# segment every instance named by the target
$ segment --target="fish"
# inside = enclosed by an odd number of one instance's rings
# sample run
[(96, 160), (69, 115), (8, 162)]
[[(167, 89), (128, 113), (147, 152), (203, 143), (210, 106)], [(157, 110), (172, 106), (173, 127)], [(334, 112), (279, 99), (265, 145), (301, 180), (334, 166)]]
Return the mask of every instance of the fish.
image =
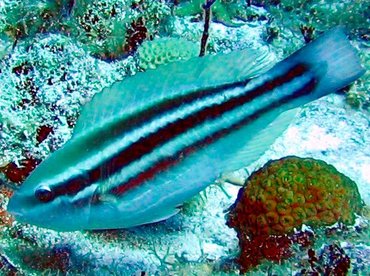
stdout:
[(329, 31), (280, 62), (272, 64), (271, 56), (260, 51), (247, 49), (224, 54), (210, 55), (172, 63), (134, 75), (116, 83), (97, 94), (84, 106), (75, 126), (71, 139), (41, 162), (10, 199), (8, 210), (20, 222), (60, 231), (72, 231), (128, 228), (164, 220), (178, 213), (182, 204), (214, 182), (221, 173), (233, 171), (246, 166), (259, 158), (288, 127), (302, 106), (346, 86), (361, 76), (364, 72), (354, 47), (350, 43), (340, 26)]

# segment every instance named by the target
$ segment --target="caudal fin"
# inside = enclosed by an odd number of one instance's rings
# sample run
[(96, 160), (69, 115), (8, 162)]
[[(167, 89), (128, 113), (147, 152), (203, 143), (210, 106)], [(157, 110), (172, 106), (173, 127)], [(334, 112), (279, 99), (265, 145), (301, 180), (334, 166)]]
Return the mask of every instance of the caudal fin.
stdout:
[(319, 96), (335, 91), (349, 84), (360, 77), (365, 71), (360, 64), (360, 61), (355, 49), (350, 43), (346, 36), (342, 27), (336, 27), (326, 33), (301, 49), (285, 60), (289, 63), (296, 64), (303, 64), (308, 65), (309, 70), (315, 73), (317, 78), (317, 84), (314, 92), (319, 93)]

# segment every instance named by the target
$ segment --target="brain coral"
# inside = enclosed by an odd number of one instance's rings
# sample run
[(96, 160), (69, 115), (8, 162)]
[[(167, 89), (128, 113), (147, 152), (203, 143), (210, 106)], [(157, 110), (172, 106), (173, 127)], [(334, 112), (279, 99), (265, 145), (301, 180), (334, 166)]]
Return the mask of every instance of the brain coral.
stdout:
[(356, 184), (351, 180), (323, 161), (308, 158), (286, 157), (281, 159), (268, 162), (265, 166), (255, 172), (248, 178), (244, 187), (240, 189), (237, 200), (231, 208), (228, 219), (228, 225), (236, 229), (240, 237), (241, 233), (251, 236), (291, 234), (294, 227), (299, 227), (303, 224), (311, 226), (324, 226), (333, 224), (338, 221), (347, 224), (353, 224), (355, 219), (355, 213), (359, 213), (363, 206)]
[(195, 43), (179, 38), (171, 38), (162, 38), (152, 41), (145, 41), (138, 49), (137, 54), (139, 66), (144, 70), (149, 69), (153, 69), (160, 65), (179, 60), (186, 60), (198, 56), (199, 50), (199, 45)]

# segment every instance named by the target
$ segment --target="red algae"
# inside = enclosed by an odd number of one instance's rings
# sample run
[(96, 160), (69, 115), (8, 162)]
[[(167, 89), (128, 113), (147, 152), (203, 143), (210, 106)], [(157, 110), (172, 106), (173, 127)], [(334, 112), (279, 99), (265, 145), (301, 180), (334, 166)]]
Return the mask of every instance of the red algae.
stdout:
[(33, 171), (39, 162), (39, 160), (29, 157), (21, 162), (20, 166), (19, 166), (13, 162), (10, 163), (3, 168), (1, 170), (9, 180), (16, 183), (20, 183), (24, 181), (27, 176)]

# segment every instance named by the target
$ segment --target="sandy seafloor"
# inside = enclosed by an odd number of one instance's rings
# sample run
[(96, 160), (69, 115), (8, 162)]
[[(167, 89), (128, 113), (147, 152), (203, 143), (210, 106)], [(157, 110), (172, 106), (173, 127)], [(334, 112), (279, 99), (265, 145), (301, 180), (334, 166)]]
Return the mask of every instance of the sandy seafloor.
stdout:
[[(19, 275), (101, 275), (140, 275), (145, 272), (145, 275), (228, 275), (238, 274), (231, 264), (229, 270), (225, 268), (238, 251), (238, 242), (235, 231), (225, 226), (225, 211), (235, 200), (239, 187), (226, 183), (211, 185), (185, 207), (185, 211), (163, 222), (127, 230), (89, 232), (83, 231), (68, 233), (60, 233), (15, 222), (12, 228), (4, 228), (0, 235), (0, 251), (2, 262), (19, 270)], [(261, 166), (269, 160), (291, 155), (321, 159), (333, 165), (340, 171), (356, 182), (362, 198), (366, 204), (370, 206), (370, 114), (366, 111), (353, 109), (345, 101), (343, 94), (332, 94), (305, 106), (288, 129), (259, 160), (235, 174), (242, 179), (255, 169)], [(352, 264), (349, 274), (362, 275), (370, 275), (370, 241), (350, 239), (338, 235), (338, 241), (351, 258)], [(222, 39), (248, 33), (249, 37), (239, 44), (254, 47), (267, 47), (261, 39), (262, 26), (245, 27), (237, 29), (228, 27), (212, 22), (211, 34)], [(250, 273), (254, 275), (292, 275), (300, 269), (295, 266), (297, 259), (305, 257), (305, 252), (281, 264), (266, 263)], [(66, 263), (62, 272), (52, 267), (41, 270), (34, 269), (36, 255), (42, 256), (51, 249), (65, 250), (67, 257)], [(121, 78), (119, 67), (122, 62), (106, 64), (99, 61), (100, 66), (106, 70), (101, 77), (102, 81), (95, 90), (99, 91), (99, 85), (103, 87)], [(71, 134), (68, 129), (64, 135), (60, 130), (60, 144)], [(368, 228), (367, 220), (364, 218), (358, 222), (364, 228)], [(81, 60), (91, 59), (87, 52), (82, 52)], [(279, 49), (269, 49), (279, 58)], [(201, 28), (201, 24), (194, 24), (194, 28)], [(90, 98), (91, 94), (87, 93), (83, 95)], [(29, 253), (30, 259), (24, 258)], [(84, 81), (89, 82), (88, 76)], [(110, 73), (115, 76), (109, 78)], [(178, 32), (182, 31), (180, 26)]]

